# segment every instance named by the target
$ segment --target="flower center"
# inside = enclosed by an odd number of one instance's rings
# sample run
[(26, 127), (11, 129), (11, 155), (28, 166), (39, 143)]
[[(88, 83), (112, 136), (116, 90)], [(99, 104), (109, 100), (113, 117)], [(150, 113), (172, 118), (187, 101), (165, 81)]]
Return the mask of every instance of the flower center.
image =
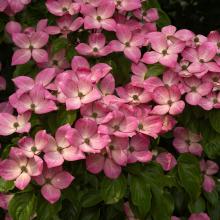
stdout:
[(216, 76), (212, 78), (213, 82), (218, 82), (219, 81), (219, 77)]
[(199, 42), (199, 38), (197, 37), (195, 37), (194, 40), (195, 43), (198, 43)]
[(95, 112), (93, 112), (92, 115), (93, 118), (97, 118), (98, 114)]
[(220, 42), (218, 42), (217, 45), (218, 48), (220, 48)]
[(32, 103), (30, 107), (32, 111), (33, 110), (34, 112), (36, 105)]
[(120, 125), (115, 125), (114, 128), (115, 131), (118, 131), (120, 127), (118, 126)]
[(96, 18), (98, 22), (99, 20), (99, 23), (102, 19), (101, 16), (97, 16)]
[(112, 144), (110, 145), (109, 146), (110, 150), (114, 150), (114, 146)]
[(168, 54), (166, 49), (165, 48), (162, 52), (163, 56), (167, 55)]
[(15, 122), (13, 125), (14, 128), (18, 128), (19, 126), (18, 122)]
[(98, 52), (98, 48), (94, 47), (93, 50), (93, 52)]
[(57, 150), (60, 154), (61, 152), (62, 154), (63, 148), (58, 146), (57, 149)]
[(214, 98), (213, 101), (214, 104), (218, 103), (218, 102), (217, 98)]
[(45, 180), (45, 184), (50, 184), (51, 183), (51, 179), (47, 178)]
[(87, 144), (90, 144), (90, 139), (89, 138), (85, 138), (84, 142)]
[(138, 129), (141, 130), (143, 130), (143, 124), (139, 123), (138, 125)]
[(130, 152), (134, 152), (134, 150), (135, 152), (134, 147), (130, 146), (129, 149)]
[(182, 70), (187, 70), (187, 65), (183, 65), (182, 68)]
[(133, 95), (133, 100), (135, 100), (135, 101), (139, 100), (139, 99), (138, 95)]
[(33, 50), (34, 48), (31, 44), (29, 47), (30, 50)]
[(37, 149), (34, 145), (31, 149), (31, 151), (35, 153), (37, 150)]
[(119, 0), (116, 2), (117, 6), (120, 6), (121, 5), (121, 1)]
[(204, 63), (204, 60), (202, 59), (198, 60), (201, 62), (199, 63)]
[(21, 169), (22, 172), (27, 172), (27, 168), (24, 166), (22, 166)]
[(125, 45), (126, 47), (130, 47), (130, 43), (128, 42), (126, 42)]
[(65, 7), (63, 8), (62, 9), (63, 12), (67, 12), (69, 10)]
[(186, 144), (189, 145), (190, 145), (191, 141), (190, 140), (186, 140)]
[(84, 96), (82, 92), (79, 92), (78, 95), (79, 98), (82, 98)]
[(58, 65), (58, 61), (57, 60), (53, 60), (53, 65), (57, 66)]
[(170, 100), (166, 103), (170, 106), (172, 105), (172, 101)]
[(192, 92), (196, 92), (196, 88), (197, 89), (194, 85), (191, 89)]

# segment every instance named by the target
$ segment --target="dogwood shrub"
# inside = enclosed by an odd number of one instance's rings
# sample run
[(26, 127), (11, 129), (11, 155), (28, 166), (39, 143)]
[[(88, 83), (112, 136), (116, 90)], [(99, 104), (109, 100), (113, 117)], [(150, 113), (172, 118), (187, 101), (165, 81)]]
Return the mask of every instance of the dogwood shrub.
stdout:
[(0, 90), (1, 94), (0, 113), (0, 135), (1, 141), (0, 156), (0, 195), (1, 219), (26, 220), (56, 220), (60, 219), (77, 220), (121, 219), (138, 220), (219, 220), (220, 189), (218, 160), (220, 155), (220, 92), (220, 33), (213, 31), (207, 36), (198, 35), (187, 29), (178, 30), (171, 24), (166, 14), (155, 0), (37, 0), (0, 0), (0, 19), (1, 63)]

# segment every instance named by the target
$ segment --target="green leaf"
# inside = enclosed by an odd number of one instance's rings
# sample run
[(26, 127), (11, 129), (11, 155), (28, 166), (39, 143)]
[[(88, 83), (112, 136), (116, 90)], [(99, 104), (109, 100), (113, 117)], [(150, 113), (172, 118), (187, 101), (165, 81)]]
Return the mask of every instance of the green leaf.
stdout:
[(188, 194), (192, 201), (195, 201), (199, 196), (201, 192), (201, 188), (202, 180), (198, 159), (196, 157), (189, 154), (182, 154), (178, 159), (178, 173), (180, 181), (180, 183)]
[(4, 192), (5, 193), (13, 189), (14, 187), (14, 182), (12, 181), (6, 181), (1, 178), (0, 179), (0, 192)]
[(159, 20), (156, 21), (156, 24), (160, 27), (158, 28), (162, 28), (163, 27), (171, 24), (171, 21), (169, 17), (163, 10), (159, 8), (158, 10), (159, 14)]
[(210, 112), (209, 115), (209, 120), (211, 125), (216, 132), (220, 133), (220, 111), (218, 110), (214, 110)]
[(83, 209), (81, 213), (82, 213), (79, 219), (86, 220), (99, 220), (100, 218), (100, 209), (96, 208), (91, 208), (87, 209)]
[(106, 204), (110, 204), (117, 203), (125, 194), (127, 186), (126, 180), (124, 176), (122, 174), (120, 177), (115, 180), (111, 180), (105, 177), (103, 179), (101, 183), (101, 193), (102, 197)]
[(38, 71), (38, 69), (33, 61), (29, 61), (28, 63), (21, 65), (17, 65), (15, 70), (13, 74), (14, 77), (25, 75), (25, 76), (34, 77)]
[(217, 200), (219, 200), (219, 196), (217, 190), (215, 189), (211, 192), (203, 192), (204, 196), (210, 204), (214, 206), (217, 205), (218, 205), (219, 201)]
[(188, 205), (188, 207), (191, 213), (195, 213), (204, 212), (206, 208), (205, 200), (201, 197), (199, 197), (196, 201), (192, 202), (192, 200)]
[(54, 204), (51, 204), (47, 201), (41, 197), (40, 196), (38, 201), (37, 208), (37, 219), (35, 220), (55, 220), (59, 211), (61, 210), (61, 204), (62, 203), (58, 202)]
[(68, 44), (68, 42), (66, 38), (60, 37), (61, 38), (57, 38), (52, 42), (52, 46), (51, 50), (53, 54), (57, 53), (58, 52), (62, 49), (66, 48)]
[(218, 135), (214, 138), (212, 138), (207, 141), (208, 142), (203, 143), (204, 152), (205, 152), (207, 156), (211, 159), (215, 159), (216, 157), (220, 156), (220, 135)]
[(147, 73), (147, 76), (158, 76), (162, 74), (165, 70), (165, 67), (160, 64), (155, 64), (151, 66), (150, 66)]
[(37, 201), (35, 194), (31, 191), (32, 192), (19, 193), (15, 194), (15, 195), (12, 199), (9, 204), (9, 213), (13, 220), (30, 220), (33, 215), (35, 214)]
[(91, 190), (85, 194), (82, 198), (82, 207), (87, 208), (87, 207), (91, 207), (96, 205), (102, 201), (102, 197), (100, 193), (101, 192), (99, 192), (95, 190)]
[(149, 183), (145, 181), (142, 177), (132, 176), (130, 176), (130, 186), (131, 200), (134, 205), (137, 206), (137, 209), (141, 218), (144, 218), (149, 211), (151, 206), (151, 199), (152, 197)]

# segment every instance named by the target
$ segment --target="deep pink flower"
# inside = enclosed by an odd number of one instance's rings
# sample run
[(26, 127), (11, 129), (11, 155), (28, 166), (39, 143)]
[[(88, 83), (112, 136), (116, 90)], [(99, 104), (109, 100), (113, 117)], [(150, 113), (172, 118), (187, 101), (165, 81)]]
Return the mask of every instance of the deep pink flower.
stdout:
[(4, 102), (0, 102), (0, 113), (6, 113), (13, 114), (13, 108), (8, 101)]
[(156, 105), (153, 109), (151, 113), (154, 114), (156, 114), (163, 115), (168, 113), (172, 115), (176, 115), (182, 113), (182, 112), (184, 109), (185, 105), (184, 101), (180, 100), (181, 98), (181, 94), (177, 86), (168, 87), (159, 87), (154, 90), (153, 93), (153, 100), (159, 105)]
[(92, 102), (101, 98), (101, 95), (96, 86), (92, 85), (90, 81), (83, 79), (85, 80), (76, 81), (70, 80), (61, 82), (59, 86), (66, 97), (66, 106), (67, 110), (72, 110), (79, 109), (83, 104), (87, 104)]
[(6, 194), (0, 193), (0, 208), (7, 210), (8, 210), (8, 206), (10, 201), (13, 197), (15, 195), (11, 194)]
[(98, 131), (98, 126), (95, 121), (94, 121), (90, 119), (82, 118), (77, 121), (75, 125), (75, 129), (70, 130), (68, 133), (67, 137), (70, 143), (75, 146), (77, 147), (84, 152), (93, 153), (98, 153), (104, 148), (105, 148), (110, 141), (110, 139), (108, 135), (99, 134)]
[(31, 158), (35, 156), (35, 155), (39, 155), (41, 152), (46, 146), (48, 142), (48, 137), (45, 130), (41, 130), (36, 133), (34, 140), (30, 137), (25, 136), (18, 141), (18, 145), (20, 149), (21, 149), (23, 153), (26, 157)]
[(219, 91), (218, 93), (211, 92), (213, 93), (208, 94), (206, 97), (202, 97), (200, 100), (199, 105), (201, 107), (205, 110), (207, 111), (212, 109), (214, 108), (219, 109), (220, 107), (220, 95)]
[(44, 114), (58, 109), (54, 101), (49, 99), (47, 99), (47, 92), (41, 84), (38, 84), (34, 86), (30, 92), (22, 94), (20, 97), (18, 93), (15, 93), (9, 97), (10, 104), (21, 114), (27, 111), (32, 111), (37, 114)]
[(205, 161), (206, 160), (201, 160), (200, 163), (200, 168), (204, 175), (203, 184), (203, 189), (207, 192), (212, 192), (215, 187), (215, 185), (216, 185), (214, 180), (212, 176), (213, 175), (217, 173), (219, 169), (219, 166), (214, 162), (209, 160)]
[(100, 83), (99, 88), (101, 92), (104, 96), (111, 95), (114, 93), (115, 87), (115, 80), (112, 74), (109, 74), (107, 75), (102, 79)]
[(72, 0), (47, 0), (46, 2), (46, 6), (49, 12), (57, 16), (62, 16), (66, 14), (74, 15), (74, 14), (78, 13), (80, 9), (80, 5), (77, 3), (73, 3)]
[(0, 11), (3, 11), (8, 9), (12, 14), (18, 13), (19, 12), (23, 10), (25, 6), (31, 2), (31, 0), (1, 0), (0, 3)]
[(220, 67), (213, 61), (212, 61), (215, 56), (217, 52), (217, 49), (215, 45), (214, 44), (209, 42), (206, 42), (197, 48), (199, 49), (190, 48), (186, 48), (182, 53), (183, 58), (186, 60), (190, 61), (190, 62), (199, 64), (203, 71), (195, 75), (200, 78), (204, 75), (209, 71), (216, 72), (220, 72)]
[(38, 63), (47, 62), (48, 60), (48, 54), (46, 50), (42, 49), (41, 48), (45, 46), (47, 44), (49, 37), (45, 32), (37, 31), (39, 32), (33, 32), (29, 37), (27, 34), (21, 33), (14, 33), (12, 36), (13, 41), (19, 49), (14, 52), (12, 59), (12, 65), (17, 65), (26, 63), (33, 57), (34, 60)]
[(155, 34), (151, 33), (149, 35), (149, 40), (151, 44), (151, 46), (154, 51), (146, 52), (143, 56), (142, 60), (141, 61), (147, 64), (153, 64), (158, 62), (165, 66), (172, 68), (174, 68), (175, 67), (177, 63), (178, 53), (182, 52), (185, 46), (185, 43), (181, 41), (176, 42), (170, 45), (169, 45), (165, 36), (163, 35), (165, 34), (158, 34), (156, 31)]
[(41, 194), (42, 194), (44, 198), (52, 204), (56, 202), (60, 199), (61, 195), (61, 190), (65, 189), (66, 188), (71, 184), (74, 179), (74, 178), (71, 174), (67, 172), (62, 170), (62, 167), (58, 167), (49, 169), (45, 166), (43, 170), (43, 172), (40, 176), (34, 177), (34, 179), (38, 184), (42, 186), (41, 190)]
[(121, 166), (117, 164), (111, 159), (108, 156), (107, 152), (104, 149), (103, 152), (99, 154), (91, 154), (86, 157), (86, 166), (88, 171), (94, 174), (98, 174), (99, 173), (103, 170), (106, 176), (110, 178), (111, 179), (116, 179), (120, 176), (121, 172)]
[(133, 136), (130, 141), (128, 151), (128, 163), (134, 163), (138, 161), (139, 162), (146, 162), (151, 161), (152, 157), (152, 153), (150, 152), (148, 148), (150, 144), (150, 140), (148, 136), (142, 134), (138, 134), (134, 136)]
[(135, 117), (131, 116), (126, 117), (121, 111), (116, 110), (112, 112), (113, 117), (110, 121), (99, 126), (98, 131), (98, 133), (102, 134), (113, 135), (117, 136), (118, 137), (133, 137), (131, 136), (135, 135), (135, 131), (137, 127), (137, 120)]
[(210, 220), (209, 216), (205, 213), (195, 213), (191, 214), (191, 215), (188, 220)]
[(116, 24), (115, 20), (111, 18), (113, 15), (115, 11), (115, 6), (113, 2), (109, 1), (105, 2), (104, 0), (97, 8), (95, 8), (90, 5), (84, 5), (82, 10), (80, 11), (85, 15), (84, 22), (84, 28), (87, 29), (98, 29), (102, 28), (108, 31), (115, 31), (115, 28)]
[(32, 158), (26, 158), (23, 154), (19, 149), (20, 148), (11, 148), (10, 152), (9, 159), (6, 159), (0, 162), (0, 176), (5, 180), (15, 180), (15, 185), (18, 189), (22, 190), (27, 187), (27, 186), (31, 180), (32, 175), (33, 176), (37, 176), (41, 174), (43, 166), (43, 162), (41, 158), (37, 156), (36, 156)]
[(18, 133), (22, 133), (29, 132), (31, 125), (28, 121), (29, 121), (31, 114), (29, 112), (16, 116), (12, 115), (8, 113), (0, 113), (0, 135), (5, 136), (12, 134), (16, 132)]
[(173, 169), (176, 166), (177, 162), (175, 158), (171, 153), (167, 152), (162, 152), (164, 153), (160, 153), (158, 156), (157, 155), (156, 162), (160, 164), (165, 171), (169, 171)]
[(123, 11), (133, 11), (133, 10), (141, 8), (141, 4), (140, 0), (114, 0), (116, 6), (118, 10)]
[(85, 158), (85, 156), (79, 148), (79, 147), (76, 142), (72, 145), (68, 140), (68, 134), (72, 129), (69, 124), (67, 124), (58, 128), (55, 135), (55, 138), (50, 135), (47, 136), (48, 142), (46, 146), (44, 147), (43, 151), (45, 152), (44, 159), (46, 163), (48, 168), (56, 167), (62, 165), (64, 161), (65, 160), (69, 161), (73, 161), (80, 160)]
[(162, 125), (161, 134), (165, 133), (173, 129), (174, 125), (175, 126), (177, 122), (171, 115), (166, 115), (162, 116)]
[(123, 51), (126, 57), (132, 61), (136, 63), (140, 60), (141, 56), (141, 53), (140, 48), (143, 44), (143, 39), (142, 35), (137, 34), (133, 34), (129, 29), (128, 26), (124, 25), (118, 24), (116, 28), (116, 35), (118, 39), (119, 40), (114, 40), (110, 42), (110, 45), (113, 51), (118, 52)]
[(22, 26), (20, 25), (21, 24), (15, 21), (10, 21), (6, 24), (5, 29), (11, 36), (13, 33), (20, 33), (22, 29)]
[(179, 127), (175, 128), (173, 133), (174, 135), (173, 145), (178, 152), (181, 153), (186, 153), (188, 152), (193, 154), (197, 156), (201, 156), (203, 149), (201, 145), (201, 144), (197, 143), (202, 139), (201, 135), (193, 133), (182, 127)]
[(88, 44), (82, 43), (78, 44), (75, 49), (76, 49), (79, 54), (89, 56), (105, 56), (112, 52), (111, 48), (109, 45), (105, 46), (106, 41), (105, 36), (101, 33), (94, 33), (89, 36)]
[(198, 105), (202, 97), (208, 95), (211, 91), (213, 87), (213, 84), (209, 82), (203, 82), (195, 77), (192, 77), (184, 79), (184, 88), (187, 93), (185, 98), (186, 102), (190, 104), (191, 105)]
[(147, 66), (144, 64), (140, 62), (138, 64), (132, 63), (131, 69), (133, 74), (132, 75), (131, 80), (131, 84), (135, 86), (142, 87), (144, 87), (145, 83), (145, 81), (148, 77), (148, 73), (147, 75), (148, 70)]

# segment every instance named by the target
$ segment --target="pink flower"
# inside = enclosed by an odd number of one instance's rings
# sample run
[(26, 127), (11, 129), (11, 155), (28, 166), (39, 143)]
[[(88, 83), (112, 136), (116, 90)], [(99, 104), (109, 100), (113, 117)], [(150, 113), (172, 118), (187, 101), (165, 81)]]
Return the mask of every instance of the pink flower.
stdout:
[(6, 81), (4, 77), (0, 76), (0, 91), (2, 91), (6, 90)]
[(186, 153), (188, 152), (193, 154), (197, 156), (201, 156), (203, 150), (202, 146), (198, 143), (202, 139), (201, 135), (193, 133), (182, 127), (178, 127), (174, 129), (174, 136), (173, 145), (178, 152), (181, 153)]
[(104, 1), (96, 8), (95, 8), (90, 5), (85, 5), (82, 10), (81, 12), (85, 15), (84, 22), (84, 28), (87, 29), (98, 29), (102, 28), (108, 31), (115, 31), (115, 28), (116, 24), (115, 20), (111, 18), (113, 15), (115, 11), (115, 7), (113, 3), (110, 1), (106, 2)]
[(23, 113), (27, 111), (32, 111), (37, 114), (44, 114), (58, 109), (54, 101), (49, 99), (47, 99), (47, 90), (45, 90), (43, 86), (39, 84), (36, 84), (29, 93), (25, 93), (20, 96), (16, 93), (15, 93), (9, 97), (10, 104), (15, 108), (17, 109), (18, 113), (22, 114)]
[(104, 148), (105, 148), (110, 141), (110, 139), (108, 135), (103, 135), (98, 133), (98, 127), (95, 121), (94, 121), (90, 119), (82, 118), (77, 121), (75, 125), (75, 129), (73, 129), (68, 133), (67, 137), (70, 143), (77, 147), (84, 152), (93, 153), (98, 153)]
[(140, 220), (136, 218), (135, 217), (135, 216), (130, 206), (129, 202), (125, 202), (123, 206), (125, 214), (126, 214), (126, 219), (129, 220)]
[(160, 153), (158, 156), (157, 155), (156, 162), (160, 164), (165, 171), (169, 171), (173, 169), (176, 166), (177, 162), (175, 158), (171, 153), (167, 152), (162, 152), (164, 153)]
[(7, 32), (8, 33), (11, 35), (14, 33), (20, 33), (22, 30), (22, 26), (20, 25), (21, 24), (15, 21), (10, 21), (6, 24), (5, 29)]
[(215, 56), (217, 52), (217, 49), (215, 45), (214, 44), (209, 42), (206, 42), (197, 48), (199, 49), (190, 48), (186, 48), (182, 53), (183, 58), (186, 60), (190, 61), (190, 62), (199, 64), (203, 71), (195, 75), (200, 78), (204, 75), (209, 71), (216, 72), (220, 72), (220, 67), (214, 62), (212, 60)]
[(188, 220), (210, 220), (209, 216), (205, 213), (195, 213), (191, 214), (191, 215)]
[(46, 146), (48, 142), (48, 137), (45, 130), (41, 130), (36, 133), (34, 140), (30, 137), (26, 137), (26, 136), (22, 138), (18, 141), (18, 145), (20, 149), (21, 149), (23, 153), (26, 157), (31, 158), (35, 156), (35, 155), (39, 155), (41, 152)]
[(67, 36), (70, 32), (74, 32), (80, 28), (82, 26), (83, 22), (83, 18), (79, 17), (78, 16), (75, 20), (71, 15), (65, 15), (63, 16), (58, 19), (57, 20), (57, 26), (58, 24), (57, 30), (57, 34), (62, 33), (62, 34), (66, 39), (67, 37)]
[(43, 166), (43, 162), (41, 158), (37, 156), (34, 157), (29, 159), (25, 157), (21, 151), (17, 148), (11, 148), (9, 158), (0, 162), (0, 176), (5, 180), (15, 180), (15, 185), (18, 189), (22, 190), (26, 188), (30, 181), (32, 176), (37, 176), (41, 174)]
[(46, 6), (49, 12), (57, 16), (62, 16), (66, 14), (74, 15), (74, 14), (78, 13), (80, 9), (80, 5), (77, 3), (73, 3), (72, 0), (47, 0), (46, 2)]
[(0, 11), (3, 11), (8, 9), (8, 10), (12, 12), (12, 14), (18, 13), (19, 12), (23, 10), (25, 6), (31, 2), (31, 0), (1, 0), (0, 5)]
[(49, 169), (45, 167), (44, 166), (43, 173), (39, 176), (35, 177), (34, 179), (38, 184), (42, 186), (41, 191), (42, 196), (48, 201), (52, 204), (56, 202), (60, 199), (61, 195), (61, 190), (65, 189), (66, 188), (71, 184), (74, 179), (74, 178), (71, 174), (67, 172), (62, 170), (62, 167), (58, 167)]
[(131, 80), (131, 84), (135, 86), (142, 87), (144, 87), (145, 81), (148, 77), (148, 73), (147, 75), (148, 70), (147, 66), (144, 64), (140, 62), (138, 64), (132, 63), (131, 69), (133, 74), (132, 75)]
[(72, 129), (69, 124), (66, 124), (57, 129), (55, 136), (55, 138), (50, 135), (47, 136), (48, 141), (47, 145), (43, 148), (44, 153), (45, 151), (44, 159), (46, 163), (48, 168), (56, 167), (62, 165), (64, 161), (65, 160), (69, 161), (73, 161), (80, 160), (85, 158), (85, 156), (78, 147), (76, 142), (72, 145), (68, 140), (68, 134)]
[(98, 174), (99, 173), (103, 170), (106, 176), (111, 179), (116, 179), (120, 176), (121, 172), (121, 166), (117, 164), (111, 159), (108, 156), (107, 152), (104, 149), (103, 152), (99, 154), (91, 154), (86, 157), (86, 167), (88, 171), (94, 174)]
[(104, 96), (112, 95), (114, 93), (115, 87), (115, 80), (112, 74), (109, 74), (107, 75), (102, 79), (100, 83), (99, 88), (101, 92)]
[(166, 38), (163, 34), (159, 34), (156, 32), (154, 32), (149, 34), (149, 40), (151, 44), (151, 46), (154, 51), (148, 52), (146, 52), (141, 60), (143, 62), (147, 64), (153, 64), (158, 62), (165, 66), (172, 68), (174, 68), (175, 67), (177, 63), (178, 53), (182, 52), (183, 48), (184, 50), (185, 45), (186, 44), (181, 41), (178, 41), (170, 45), (168, 43)]
[(188, 103), (191, 105), (197, 105), (199, 104), (202, 97), (208, 95), (211, 91), (213, 87), (212, 83), (207, 82), (203, 82), (195, 77), (192, 77), (184, 79), (184, 84), (185, 90), (187, 93), (185, 97), (187, 103)]
[(112, 115), (110, 109), (105, 105), (101, 102), (97, 101), (98, 102), (93, 102), (85, 105), (80, 108), (81, 116), (82, 114), (83, 118), (87, 118), (96, 121), (97, 124), (100, 124), (108, 122), (112, 117)]
[(220, 35), (218, 31), (211, 31), (208, 36), (208, 42), (211, 42), (215, 44), (217, 49), (217, 52), (219, 55), (220, 51), (220, 46), (219, 48), (220, 44)]
[(118, 52), (123, 51), (126, 57), (132, 61), (136, 63), (139, 62), (139, 61), (141, 57), (141, 53), (140, 48), (143, 44), (143, 39), (142, 35), (137, 34), (133, 34), (129, 29), (128, 26), (124, 25), (118, 24), (116, 28), (116, 35), (118, 39), (119, 40), (114, 40), (110, 42), (110, 45), (113, 51)]
[(26, 63), (33, 57), (34, 60), (38, 63), (47, 62), (48, 60), (48, 55), (45, 49), (40, 49), (45, 46), (47, 44), (49, 36), (44, 32), (39, 31), (37, 32), (33, 32), (29, 37), (27, 34), (21, 33), (14, 33), (12, 36), (13, 42), (21, 49), (16, 50), (13, 55), (12, 60), (12, 65), (17, 65)]
[(1, 102), (0, 105), (0, 113), (6, 113), (13, 114), (13, 108), (8, 101), (6, 102)]
[(173, 129), (173, 128), (176, 124), (177, 122), (172, 116), (168, 115), (164, 115), (162, 118), (162, 125), (161, 134), (165, 133)]
[(143, 20), (147, 22), (154, 22), (158, 20), (159, 18), (158, 12), (156, 8), (150, 8), (150, 9), (146, 11), (147, 10), (142, 10), (140, 9), (136, 10), (133, 12), (136, 17), (141, 20)]
[(89, 56), (105, 56), (112, 52), (112, 51), (109, 45), (105, 46), (106, 41), (105, 36), (101, 33), (92, 33), (94, 34), (90, 34), (88, 42), (88, 44), (82, 43), (78, 44), (75, 49), (76, 49), (79, 54)]
[(135, 135), (135, 131), (137, 127), (137, 120), (135, 117), (131, 116), (126, 117), (121, 111), (116, 110), (112, 112), (113, 118), (109, 121), (99, 126), (98, 133), (102, 134), (113, 135), (117, 136), (118, 137), (133, 137), (131, 136)]
[(177, 86), (166, 87), (162, 86), (164, 87), (159, 87), (154, 90), (153, 93), (153, 100), (160, 105), (156, 105), (153, 109), (151, 113), (154, 114), (156, 114), (163, 115), (168, 113), (172, 115), (176, 115), (182, 113), (184, 109), (185, 105), (184, 101), (180, 100), (181, 98), (181, 94)]
[(67, 81), (61, 82), (60, 85), (61, 90), (64, 94), (66, 97), (66, 106), (67, 110), (72, 110), (79, 109), (83, 104), (87, 104), (92, 102), (101, 98), (101, 95), (97, 88), (90, 83), (90, 81), (86, 80), (74, 81), (69, 80)]
[(134, 136), (133, 136), (130, 141), (128, 151), (128, 163), (143, 162), (147, 162), (151, 161), (152, 157), (152, 153), (150, 152), (148, 148), (150, 144), (150, 140), (148, 136), (142, 134), (138, 134)]
[(216, 185), (214, 180), (212, 176), (213, 175), (217, 173), (219, 169), (219, 166), (214, 162), (209, 160), (205, 161), (206, 160), (201, 160), (200, 163), (200, 168), (203, 173), (204, 173), (203, 188), (206, 192), (212, 192), (215, 187), (215, 185)]
[(0, 193), (0, 208), (7, 210), (8, 210), (8, 206), (10, 201), (13, 197), (15, 195), (11, 194), (6, 194)]
[(116, 89), (117, 93), (122, 100), (123, 98), (126, 102), (134, 104), (141, 104), (150, 102), (152, 98), (150, 93), (145, 90), (142, 88), (136, 87), (130, 84), (128, 84), (124, 87), (119, 87)]
[(27, 111), (27, 113), (19, 115), (17, 117), (12, 115), (8, 113), (0, 113), (0, 135), (5, 136), (10, 135), (16, 132), (18, 133), (22, 133), (29, 132), (31, 125), (28, 121), (29, 121), (31, 115)]
[(203, 108), (203, 109), (207, 111), (212, 109), (214, 108), (219, 109), (220, 107), (220, 93), (213, 93), (213, 92), (209, 94), (205, 97), (202, 97), (199, 103), (199, 106)]
[(133, 10), (141, 8), (141, 4), (140, 0), (114, 0), (116, 6), (118, 10), (123, 11), (133, 11)]

